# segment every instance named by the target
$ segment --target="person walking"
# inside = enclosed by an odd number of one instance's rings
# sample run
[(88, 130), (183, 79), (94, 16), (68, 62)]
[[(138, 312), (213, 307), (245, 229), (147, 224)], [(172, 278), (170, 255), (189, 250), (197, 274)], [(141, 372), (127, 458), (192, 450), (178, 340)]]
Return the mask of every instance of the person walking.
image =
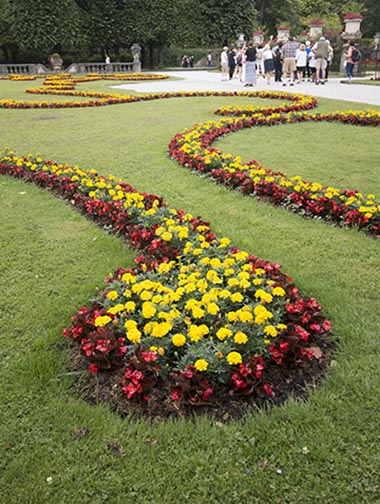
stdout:
[(323, 35), (318, 42), (314, 45), (312, 49), (315, 55), (316, 61), (316, 84), (325, 84), (326, 74), (327, 61), (330, 53), (332, 51), (331, 47)]
[(232, 45), (231, 44), (230, 49), (227, 54), (228, 54), (228, 59), (229, 75), (229, 79), (232, 80), (234, 76), (236, 63), (236, 51), (234, 45)]
[(282, 82), (282, 75), (283, 57), (282, 46), (283, 48), (283, 43), (281, 40), (276, 48), (275, 46), (274, 51), (273, 49), (274, 60), (275, 82)]
[(297, 50), (296, 53), (296, 58), (297, 78), (297, 82), (300, 83), (303, 81), (306, 73), (307, 55), (307, 53), (306, 48), (304, 44), (301, 44)]
[[(283, 65), (283, 76), (285, 80), (288, 77), (290, 83), (290, 87), (294, 85), (295, 74), (296, 70), (296, 52), (299, 46), (298, 41), (297, 43), (291, 35), (288, 41), (284, 44), (283, 49), (284, 60)], [(282, 86), (286, 86), (286, 82), (284, 81)]]
[(221, 67), (222, 75), (221, 80), (224, 81), (228, 80), (228, 73), (229, 69), (228, 62), (228, 56), (227, 51), (228, 53), (228, 47), (224, 46), (220, 56)]
[(355, 63), (353, 60), (353, 54), (355, 46), (354, 40), (350, 40), (348, 48), (346, 54), (346, 72), (348, 79), (349, 83), (351, 83), (353, 76), (353, 72)]
[(265, 44), (262, 54), (262, 58), (264, 65), (264, 72), (268, 86), (270, 84), (270, 80), (274, 69), (274, 60), (272, 51), (269, 44)]
[(245, 87), (249, 86), (253, 86), (257, 84), (256, 67), (256, 50), (253, 45), (253, 41), (249, 41), (248, 46), (246, 50), (245, 75)]

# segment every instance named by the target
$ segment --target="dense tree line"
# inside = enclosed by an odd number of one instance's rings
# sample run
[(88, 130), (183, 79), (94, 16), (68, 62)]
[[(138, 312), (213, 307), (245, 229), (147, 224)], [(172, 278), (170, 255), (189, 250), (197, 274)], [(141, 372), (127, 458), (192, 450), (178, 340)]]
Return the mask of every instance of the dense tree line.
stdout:
[(0, 59), (7, 61), (16, 61), (27, 57), (41, 60), (53, 52), (72, 53), (74, 58), (92, 57), (100, 59), (109, 51), (117, 58), (123, 59), (128, 56), (131, 44), (136, 41), (142, 45), (145, 62), (152, 63), (154, 54), (158, 55), (156, 63), (162, 60), (163, 49), (168, 46), (193, 47), (218, 47), (235, 40), (240, 31), (248, 36), (256, 29), (263, 29), (268, 35), (275, 35), (278, 24), (289, 24), (297, 34), (305, 28), (310, 19), (325, 19), (331, 28), (341, 29), (343, 16), (346, 12), (361, 12), (365, 17), (362, 27), (365, 36), (372, 37), (375, 32), (380, 30), (380, 0), (234, 0), (170, 0), (62, 0), (55, 2), (48, 0), (0, 0)]

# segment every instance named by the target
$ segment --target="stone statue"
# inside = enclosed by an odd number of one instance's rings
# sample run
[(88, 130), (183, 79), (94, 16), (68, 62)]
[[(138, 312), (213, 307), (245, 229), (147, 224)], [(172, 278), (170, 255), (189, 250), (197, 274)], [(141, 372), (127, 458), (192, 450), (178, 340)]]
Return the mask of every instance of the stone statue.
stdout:
[(141, 64), (140, 60), (141, 52), (141, 46), (137, 43), (133, 43), (130, 49), (132, 53), (133, 57), (133, 72), (138, 73), (142, 72), (141, 71)]

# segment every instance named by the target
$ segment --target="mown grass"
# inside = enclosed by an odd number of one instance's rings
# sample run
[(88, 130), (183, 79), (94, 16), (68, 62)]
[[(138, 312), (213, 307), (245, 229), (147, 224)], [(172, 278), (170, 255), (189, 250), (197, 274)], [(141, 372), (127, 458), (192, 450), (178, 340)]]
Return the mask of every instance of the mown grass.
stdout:
[[(108, 235), (46, 192), (7, 177), (0, 178), (0, 266), (2, 290), (0, 298), (0, 501), (10, 503), (221, 503), (260, 502), (271, 503), (377, 503), (380, 499), (379, 413), (380, 409), (379, 294), (380, 278), (379, 243), (353, 230), (341, 229), (313, 220), (307, 220), (228, 190), (183, 169), (166, 156), (167, 145), (176, 132), (213, 117), (213, 110), (221, 105), (247, 101), (243, 99), (208, 98), (204, 99), (176, 99), (81, 110), (0, 110), (0, 134), (2, 142), (22, 154), (39, 152), (46, 158), (118, 175), (139, 189), (162, 195), (171, 206), (181, 208), (207, 219), (218, 234), (230, 237), (238, 247), (280, 264), (305, 295), (317, 297), (331, 321), (338, 348), (330, 374), (319, 388), (312, 387), (308, 402), (290, 400), (282, 407), (253, 413), (241, 422), (220, 423), (205, 417), (177, 420), (157, 425), (135, 418), (121, 419), (106, 407), (86, 404), (74, 391), (80, 376), (67, 372), (68, 350), (61, 331), (79, 307), (92, 298), (110, 270), (133, 264), (133, 254), (116, 238)], [(379, 130), (332, 124), (304, 124), (255, 129), (226, 137), (217, 144), (225, 151), (260, 160), (265, 166), (326, 183), (378, 193)], [(320, 110), (359, 109), (360, 105), (320, 99)], [(21, 99), (24, 84), (0, 82), (0, 96), (10, 95), (12, 87)]]

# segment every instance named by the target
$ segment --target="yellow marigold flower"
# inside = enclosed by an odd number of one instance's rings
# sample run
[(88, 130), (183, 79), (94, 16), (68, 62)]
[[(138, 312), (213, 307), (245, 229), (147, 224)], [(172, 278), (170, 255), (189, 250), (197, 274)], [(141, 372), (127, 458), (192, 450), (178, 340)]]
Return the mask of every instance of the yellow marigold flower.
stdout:
[(277, 336), (278, 332), (276, 328), (272, 325), (266, 325), (264, 329), (264, 333), (272, 337), (273, 337)]
[(240, 292), (236, 292), (231, 295), (231, 301), (234, 302), (242, 302), (244, 298), (242, 294)]
[(237, 312), (233, 312), (231, 311), (227, 313), (227, 320), (230, 322), (234, 322), (238, 320), (238, 316)]
[(237, 314), (238, 316), (239, 321), (244, 322), (249, 322), (253, 319), (253, 315), (249, 311), (243, 310), (238, 310)]
[(281, 297), (285, 295), (285, 290), (281, 287), (278, 286), (278, 287), (273, 288), (272, 293), (273, 295), (277, 296), (281, 296)]
[(280, 330), (284, 330), (288, 327), (286, 326), (288, 325), (284, 324), (281, 323), (277, 325), (277, 328)]
[(239, 280), (235, 278), (229, 278), (227, 284), (228, 282), (228, 286), (232, 287), (237, 286), (240, 284)]
[(149, 301), (152, 298), (153, 294), (149, 291), (143, 290), (140, 295), (141, 300), (145, 301)]
[(173, 235), (168, 231), (164, 232), (161, 236), (161, 239), (165, 241), (169, 241), (171, 240)]
[(135, 320), (129, 319), (125, 321), (124, 326), (127, 330), (133, 329), (133, 328), (137, 327), (137, 322)]
[(247, 252), (241, 251), (239, 252), (234, 254), (234, 257), (239, 261), (245, 261), (248, 257), (249, 254)]
[(248, 337), (247, 336), (244, 332), (240, 331), (239, 331), (235, 334), (234, 339), (235, 343), (240, 344), (244, 344), (248, 341)]
[(229, 329), (225, 327), (223, 327), (219, 329), (216, 334), (217, 338), (222, 341), (228, 337), (229, 337), (232, 335), (232, 331)]
[(118, 292), (114, 290), (113, 291), (109, 291), (106, 296), (107, 296), (108, 299), (113, 300), (117, 299), (118, 297)]
[(118, 303), (120, 304), (118, 304), (110, 308), (106, 311), (112, 315), (114, 315), (124, 310), (124, 304)]
[(191, 341), (195, 342), (200, 340), (206, 335), (209, 333), (209, 328), (204, 324), (203, 324), (199, 326), (195, 324), (190, 324), (189, 328), (188, 329), (188, 335), (191, 340)]
[(172, 268), (174, 264), (174, 261), (171, 261), (166, 263), (164, 262), (159, 265), (157, 269), (158, 273), (163, 274), (164, 274), (170, 271)]
[(219, 298), (222, 299), (227, 299), (231, 296), (231, 292), (230, 291), (226, 289), (222, 289), (219, 293)]
[(194, 364), (195, 369), (202, 372), (207, 370), (208, 365), (209, 365), (207, 361), (203, 359), (198, 359)]
[(163, 323), (158, 323), (153, 329), (151, 335), (153, 337), (161, 338), (161, 337), (165, 336), (169, 333), (172, 328), (172, 324), (165, 322), (161, 322)]
[(174, 346), (181, 347), (185, 345), (186, 341), (187, 341), (185, 336), (182, 334), (178, 333), (174, 335), (173, 334), (172, 340), (171, 340)]
[(229, 276), (234, 275), (235, 271), (233, 268), (227, 268), (226, 270), (225, 268), (224, 274), (225, 276)]
[(221, 267), (222, 264), (219, 258), (214, 258), (210, 260), (210, 264), (213, 268), (217, 268)]
[(128, 340), (135, 344), (139, 344), (141, 342), (141, 338), (142, 334), (137, 328), (132, 328), (126, 332), (126, 336)]
[(163, 347), (159, 347), (157, 351), (157, 353), (161, 356), (163, 356), (165, 353), (165, 349)]
[(222, 237), (219, 242), (219, 248), (223, 248), (227, 247), (230, 243), (230, 239), (225, 237)]
[(111, 317), (105, 315), (103, 316), (98, 316), (95, 320), (95, 326), (98, 327), (102, 327), (112, 321)]
[(219, 306), (214, 302), (212, 302), (207, 305), (207, 312), (212, 315), (216, 315), (220, 310)]
[(228, 363), (231, 365), (236, 365), (242, 363), (242, 357), (240, 353), (235, 351), (233, 351), (229, 353), (226, 358)]
[(201, 255), (202, 253), (202, 248), (197, 248), (193, 250), (193, 255), (198, 256), (196, 255)]
[(136, 306), (135, 302), (131, 301), (129, 301), (125, 303), (124, 307), (127, 312), (133, 313), (135, 311), (136, 307)]
[(268, 319), (273, 317), (272, 313), (267, 310), (264, 306), (260, 305), (255, 307), (254, 311), (255, 317), (255, 322), (259, 324), (261, 324), (265, 323)]
[(155, 233), (157, 236), (161, 236), (165, 231), (165, 228), (161, 226), (157, 228), (155, 232)]
[(205, 312), (202, 308), (198, 307), (194, 307), (192, 310), (192, 316), (195, 318), (202, 318), (204, 316)]
[(144, 318), (152, 318), (156, 313), (156, 309), (154, 305), (151, 302), (147, 301), (143, 303), (142, 308), (142, 313)]

